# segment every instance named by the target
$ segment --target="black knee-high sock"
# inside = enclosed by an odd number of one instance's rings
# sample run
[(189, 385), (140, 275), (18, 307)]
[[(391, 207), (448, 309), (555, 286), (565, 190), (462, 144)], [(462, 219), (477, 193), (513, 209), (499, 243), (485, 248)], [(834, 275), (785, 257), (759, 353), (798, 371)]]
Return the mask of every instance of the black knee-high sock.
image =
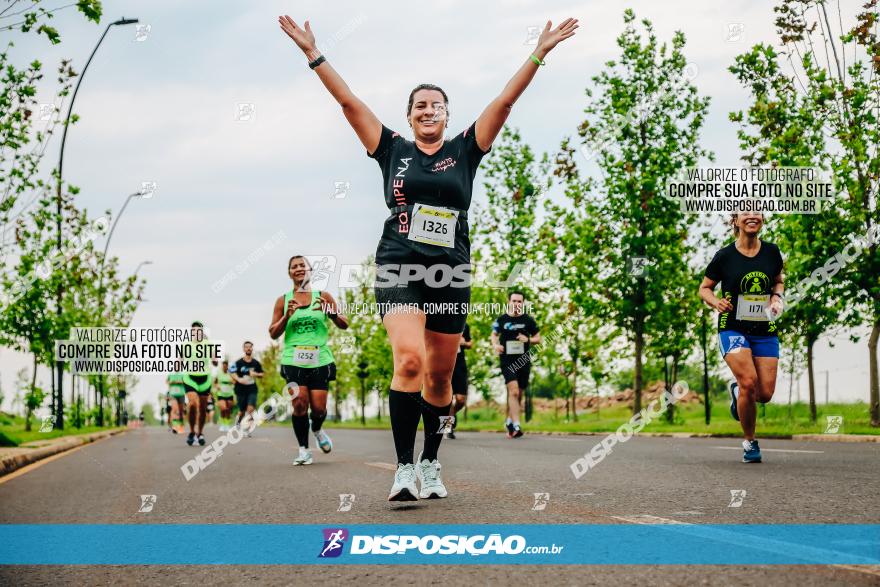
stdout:
[(421, 399), (418, 392), (408, 393), (389, 389), (389, 410), (395, 447), (398, 463), (412, 464), (414, 457), (413, 452), (419, 421), (421, 417)]
[(311, 421), (311, 429), (314, 433), (320, 430), (325, 419), (326, 419), (327, 413), (326, 411), (316, 412), (313, 410), (310, 415)]
[(300, 447), (308, 448), (308, 443), (309, 421), (308, 415), (296, 416), (298, 415), (292, 415), (292, 424), (296, 438)]
[(442, 406), (437, 407), (430, 404), (422, 398), (422, 413), (424, 428), (424, 446), (421, 458), (431, 461), (437, 458), (437, 453), (442, 439), (444, 435), (438, 432), (441, 424), (440, 417), (449, 415), (452, 403)]

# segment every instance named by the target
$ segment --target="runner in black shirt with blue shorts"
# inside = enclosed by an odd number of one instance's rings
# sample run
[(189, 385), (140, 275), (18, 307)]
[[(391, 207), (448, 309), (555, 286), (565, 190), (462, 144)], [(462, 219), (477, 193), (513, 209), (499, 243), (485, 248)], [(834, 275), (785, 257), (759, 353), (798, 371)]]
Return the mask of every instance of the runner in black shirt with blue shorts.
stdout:
[[(703, 301), (719, 312), (718, 322), (720, 351), (737, 381), (730, 386), (732, 416), (740, 422), (745, 436), (743, 462), (761, 462), (761, 452), (755, 437), (756, 415), (756, 402), (765, 403), (770, 401), (775, 390), (779, 352), (779, 344), (775, 321), (782, 311), (783, 289), (783, 259), (777, 246), (757, 238), (764, 221), (761, 213), (733, 214), (732, 224), (736, 240), (717, 252), (707, 268), (698, 293)], [(718, 298), (712, 290), (721, 282), (722, 297)]]
[[(390, 415), (398, 465), (389, 498), (390, 502), (447, 496), (447, 490), (440, 479), (437, 452), (443, 436), (441, 418), (447, 419), (452, 402), (451, 378), (469, 303), (470, 244), (467, 214), (477, 167), (503, 126), (516, 100), (526, 89), (549, 51), (576, 32), (577, 21), (569, 18), (553, 30), (547, 21), (533, 53), (473, 124), (447, 142), (444, 136), (449, 118), (447, 94), (436, 85), (420, 84), (410, 93), (405, 116), (416, 140), (409, 140), (385, 126), (350, 89), (317, 48), (308, 20), (301, 29), (288, 15), (278, 18), (282, 30), (298, 45), (323, 84), (338, 103), (367, 152), (381, 167), (386, 204), (390, 209), (376, 253), (377, 272), (376, 296), (393, 352), (394, 369), (389, 396)], [(414, 465), (413, 454), (419, 420), (424, 419), (425, 447)], [(399, 74), (392, 66), (387, 75)], [(416, 480), (421, 481), (421, 489), (416, 492)]]

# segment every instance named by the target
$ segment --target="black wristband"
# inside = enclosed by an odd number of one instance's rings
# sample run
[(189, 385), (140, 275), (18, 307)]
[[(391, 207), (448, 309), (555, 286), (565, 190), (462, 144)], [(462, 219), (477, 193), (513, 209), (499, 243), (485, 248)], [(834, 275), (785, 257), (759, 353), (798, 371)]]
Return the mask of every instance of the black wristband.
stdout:
[(782, 293), (776, 292), (772, 292), (771, 294), (771, 298), (774, 294), (775, 295), (780, 297), (780, 299), (784, 300), (784, 297)]
[(324, 63), (326, 60), (325, 56), (321, 55), (316, 59), (308, 64), (310, 68), (314, 70), (314, 69), (322, 63)]

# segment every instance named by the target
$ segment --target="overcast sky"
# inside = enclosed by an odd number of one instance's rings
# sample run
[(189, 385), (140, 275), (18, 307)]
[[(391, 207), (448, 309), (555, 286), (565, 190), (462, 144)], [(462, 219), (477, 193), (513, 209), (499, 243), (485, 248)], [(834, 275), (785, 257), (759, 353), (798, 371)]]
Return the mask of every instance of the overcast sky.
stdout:
[[(378, 170), (295, 45), (278, 27), (277, 15), (287, 13), (300, 24), (308, 17), (329, 61), (386, 125), (401, 132), (408, 130), (404, 114), (409, 91), (422, 81), (441, 85), (450, 97), (450, 132), (458, 133), (472, 122), (529, 54), (528, 29), (571, 16), (581, 20), (577, 35), (554, 50), (508, 119), (537, 152), (554, 152), (564, 136), (574, 135), (585, 105), (584, 90), (606, 61), (618, 55), (615, 39), (623, 29), (622, 12), (628, 6), (653, 22), (659, 39), (668, 41), (676, 29), (687, 35), (685, 54), (697, 66), (696, 87), (712, 100), (701, 143), (716, 154), (718, 165), (739, 166), (739, 148), (728, 112), (746, 108), (748, 96), (726, 68), (754, 42), (774, 42), (772, 3), (764, 1), (565, 2), (531, 1), (410, 3), (406, 2), (174, 2), (157, 0), (148, 2), (105, 1), (103, 25), (97, 26), (67, 8), (54, 19), (64, 41), (57, 47), (33, 35), (15, 39), (14, 60), (20, 64), (38, 57), (51, 81), (59, 60), (69, 57), (79, 71), (107, 23), (122, 16), (139, 18), (150, 29), (140, 42), (134, 26), (112, 28), (84, 77), (75, 110), (82, 118), (69, 132), (65, 157), (65, 180), (81, 188), (79, 203), (97, 217), (106, 207), (118, 211), (126, 196), (148, 181), (158, 184), (152, 199), (132, 201), (120, 222), (110, 247), (128, 273), (146, 259), (153, 262), (140, 270), (149, 282), (132, 326), (186, 326), (194, 319), (204, 320), (212, 335), (237, 349), (241, 340), (252, 339), (260, 349), (269, 343), (267, 329), (274, 299), (289, 287), (284, 263), (294, 253), (334, 257), (338, 263), (358, 263), (375, 250), (385, 209)], [(868, 400), (866, 343), (852, 344), (841, 335), (834, 350), (824, 340), (817, 348), (816, 371), (831, 370), (832, 400)], [(9, 409), (16, 371), (29, 362), (25, 357), (0, 348), (2, 386)], [(222, 289), (214, 285), (275, 235), (285, 238)], [(163, 377), (143, 375), (133, 398), (137, 405), (164, 392)], [(781, 375), (775, 401), (788, 401), (788, 381)], [(336, 182), (351, 183), (345, 198), (333, 198)], [(242, 104), (254, 105), (250, 120), (237, 120)], [(479, 176), (475, 186), (475, 204), (485, 200)], [(48, 148), (50, 165), (55, 165), (59, 140)], [(860, 2), (843, 2), (851, 21)], [(824, 374), (819, 375), (820, 398), (824, 399)], [(801, 384), (801, 398), (806, 398), (805, 377)]]

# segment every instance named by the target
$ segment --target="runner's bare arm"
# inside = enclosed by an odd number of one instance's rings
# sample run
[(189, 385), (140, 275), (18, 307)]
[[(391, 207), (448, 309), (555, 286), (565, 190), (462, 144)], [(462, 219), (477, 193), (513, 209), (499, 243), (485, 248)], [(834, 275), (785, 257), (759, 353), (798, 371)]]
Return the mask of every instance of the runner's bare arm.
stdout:
[(285, 314), (284, 307), (284, 296), (279, 296), (274, 306), (272, 320), (269, 329), (270, 336), (273, 340), (278, 338), (283, 333), (286, 326), (288, 316)]
[[(475, 136), (477, 144), (483, 151), (488, 151), (504, 124), (512, 109), (513, 105), (525, 90), (532, 80), (539, 66), (533, 61), (530, 56), (509, 81), (500, 94), (489, 104), (476, 121)], [(579, 25), (577, 19), (568, 18), (555, 28), (551, 30), (551, 22), (548, 21), (538, 40), (536, 48), (533, 54), (541, 61), (560, 42), (574, 35)]]
[[(314, 70), (325, 87), (342, 108), (344, 115), (362, 143), (369, 153), (374, 153), (378, 146), (381, 136), (382, 124), (366, 104), (357, 97), (329, 62), (325, 61)], [(310, 63), (320, 57), (321, 53), (318, 49), (308, 19), (304, 23), (304, 28), (299, 27), (288, 15), (279, 16), (279, 26), (296, 44), (303, 52)]]
[(503, 347), (500, 343), (497, 333), (493, 330), (490, 337), (493, 347), (498, 355), (499, 354), (503, 353)]
[(335, 325), (342, 330), (348, 329), (349, 325), (348, 318), (342, 314), (338, 312), (338, 307), (334, 298), (329, 292), (323, 291), (325, 292), (321, 292), (321, 302), (322, 308)]
[[(783, 306), (782, 296), (784, 292), (784, 276), (782, 272), (774, 277), (774, 281), (771, 292), (770, 305), (771, 308), (778, 312), (782, 310)], [(773, 294), (779, 294), (774, 296)]]
[(732, 310), (733, 306), (731, 302), (725, 298), (718, 298), (713, 291), (718, 282), (704, 276), (703, 280), (700, 285), (698, 293), (699, 297), (709, 306), (720, 312), (728, 312)]

